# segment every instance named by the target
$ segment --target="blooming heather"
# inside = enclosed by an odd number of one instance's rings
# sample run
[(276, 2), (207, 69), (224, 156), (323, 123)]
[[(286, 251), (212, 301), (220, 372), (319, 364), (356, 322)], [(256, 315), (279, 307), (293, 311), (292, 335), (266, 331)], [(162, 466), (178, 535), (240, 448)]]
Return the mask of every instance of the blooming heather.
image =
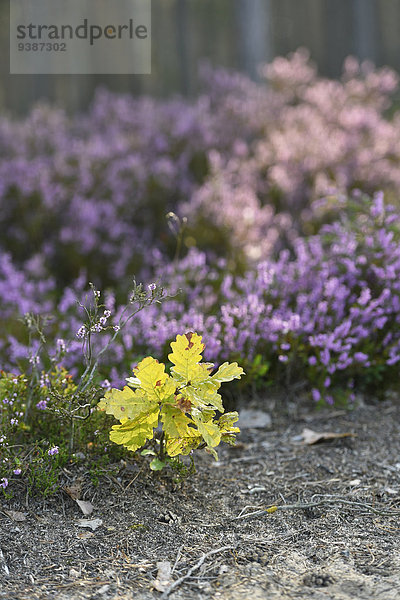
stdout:
[[(0, 293), (1, 306), (0, 367), (7, 370), (40, 369), (40, 343), (34, 341), (30, 348), (17, 320), (25, 312), (56, 316), (47, 326), (47, 334), (54, 343), (53, 355), (74, 374), (82, 367), (82, 346), (90, 335), (94, 350), (118, 333), (112, 347), (102, 356), (101, 379), (120, 386), (121, 376), (144, 352), (162, 357), (171, 339), (184, 330), (193, 329), (204, 335), (206, 360), (239, 359), (250, 366), (258, 354), (269, 366), (269, 376), (278, 382), (306, 378), (313, 398), (330, 400), (336, 388), (344, 389), (349, 398), (361, 382), (395, 382), (400, 356), (400, 235), (398, 231), (400, 175), (400, 114), (390, 105), (397, 88), (397, 76), (387, 68), (376, 70), (351, 58), (345, 62), (342, 78), (338, 82), (320, 78), (304, 50), (285, 58), (278, 58), (261, 69), (264, 81), (253, 83), (246, 76), (203, 67), (201, 93), (194, 99), (155, 100), (99, 91), (86, 115), (68, 116), (62, 111), (39, 105), (23, 120), (0, 117)], [(142, 312), (120, 331), (121, 305), (133, 276), (153, 293), (156, 280), (169, 291), (169, 299)], [(84, 315), (75, 302), (85, 298), (88, 278), (104, 291), (105, 307), (91, 332), (83, 324)], [(165, 215), (173, 210), (178, 220), (187, 217), (178, 257), (176, 237), (168, 232)]]

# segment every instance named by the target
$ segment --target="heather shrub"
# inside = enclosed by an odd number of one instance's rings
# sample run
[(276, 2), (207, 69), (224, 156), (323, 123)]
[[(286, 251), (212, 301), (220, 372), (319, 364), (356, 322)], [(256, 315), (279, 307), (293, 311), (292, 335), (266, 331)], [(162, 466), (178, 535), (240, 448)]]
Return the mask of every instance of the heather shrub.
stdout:
[(398, 385), (397, 363), (400, 359), (400, 300), (399, 293), (400, 267), (398, 213), (397, 207), (385, 205), (381, 192), (372, 199), (359, 193), (349, 198), (331, 198), (313, 207), (316, 212), (323, 211), (333, 222), (322, 227), (318, 235), (296, 239), (292, 254), (287, 250), (281, 252), (276, 260), (261, 261), (243, 276), (233, 276), (226, 272), (226, 263), (219, 261), (208, 268), (206, 255), (195, 251), (163, 273), (163, 282), (172, 289), (176, 286), (183, 289), (182, 295), (164, 304), (161, 311), (156, 306), (137, 317), (132, 329), (132, 341), (147, 338), (145, 352), (155, 349), (162, 355), (166, 343), (181, 327), (195, 327), (207, 340), (206, 359), (214, 361), (241, 359), (250, 379), (253, 371), (256, 378), (260, 372), (267, 374), (269, 380), (292, 389), (301, 385), (310, 390), (315, 400), (323, 399), (331, 404), (335, 400), (353, 400), (355, 391), (378, 394), (388, 387)]
[[(96, 353), (106, 347), (98, 362), (98, 384), (119, 386), (134, 363), (150, 353), (165, 359), (169, 342), (181, 331), (197, 330), (206, 340), (205, 359), (215, 361), (238, 360), (249, 374), (245, 382), (270, 380), (292, 388), (295, 383), (332, 402), (333, 397), (352, 397), (352, 386), (372, 390), (395, 384), (398, 343), (397, 316), (397, 229), (400, 146), (399, 115), (390, 104), (397, 85), (396, 74), (348, 59), (339, 82), (320, 78), (304, 50), (287, 58), (279, 58), (262, 69), (266, 82), (254, 83), (242, 75), (203, 67), (203, 89), (196, 99), (157, 100), (99, 91), (88, 113), (71, 117), (56, 109), (39, 105), (23, 120), (0, 118), (0, 298), (2, 305), (0, 347), (1, 366), (6, 372), (27, 373), (35, 356), (44, 372), (56, 364), (78, 379), (82, 374), (82, 312), (75, 299), (83, 303), (88, 278), (103, 292), (104, 310), (111, 312), (106, 325), (91, 333), (91, 346)], [(171, 292), (161, 308), (154, 302), (114, 336), (129, 297), (128, 282), (135, 276), (146, 282), (159, 281)], [(27, 312), (46, 320), (46, 333), (55, 363), (42, 357), (40, 337), (29, 335), (19, 319)], [(173, 211), (179, 223), (178, 240), (168, 228), (165, 215)]]
[(218, 120), (219, 131), (229, 127), (238, 136), (232, 141), (229, 153), (217, 148), (209, 153), (210, 174), (184, 206), (192, 221), (199, 224), (199, 246), (207, 250), (209, 240), (209, 230), (204, 222), (212, 223), (211, 229), (225, 234), (223, 246), (230, 252), (240, 250), (239, 259), (258, 260), (291, 245), (299, 234), (313, 234), (325, 219), (321, 213), (319, 222), (315, 219), (313, 201), (327, 195), (348, 194), (355, 188), (371, 194), (380, 189), (395, 196), (399, 183), (399, 117), (396, 111), (388, 117), (392, 96), (397, 92), (398, 76), (388, 68), (376, 70), (368, 63), (358, 64), (354, 58), (346, 59), (341, 80), (335, 81), (320, 78), (305, 51), (299, 51), (288, 58), (277, 58), (262, 70), (268, 85), (245, 83), (243, 76), (229, 76), (220, 70), (209, 75), (212, 105)]
[(69, 462), (76, 462), (80, 457), (95, 460), (107, 451), (109, 460), (115, 459), (118, 455), (114, 450), (108, 451), (107, 428), (110, 424), (110, 418), (94, 410), (102, 389), (91, 388), (84, 399), (76, 396), (78, 384), (65, 369), (56, 367), (53, 371), (46, 372), (33, 369), (30, 373), (18, 375), (2, 371), (0, 377), (0, 486), (6, 495), (12, 495), (18, 481), (25, 481), (28, 493), (38, 493), (44, 496), (53, 494), (58, 488), (62, 468)]
[(329, 402), (344, 395), (350, 399), (354, 399), (354, 390), (376, 392), (383, 389), (382, 383), (397, 386), (400, 336), (399, 327), (399, 235), (397, 210), (383, 203), (382, 195), (378, 194), (372, 202), (363, 196), (340, 202), (338, 220), (322, 228), (319, 235), (296, 241), (294, 258), (285, 250), (276, 262), (261, 263), (255, 273), (251, 273), (239, 283), (243, 294), (243, 301), (222, 308), (221, 323), (226, 326), (223, 347), (252, 357), (261, 350), (263, 355), (271, 355), (269, 376), (290, 384), (304, 380), (314, 386), (312, 392), (315, 399), (323, 398)]
[[(317, 220), (322, 212), (327, 222), (316, 235), (296, 239), (291, 252), (283, 250), (277, 258), (260, 261), (242, 275), (230, 273), (228, 259), (215, 259), (194, 248), (184, 257), (165, 266), (161, 260), (155, 268), (155, 277), (171, 292), (161, 305), (153, 302), (126, 324), (123, 330), (115, 336), (114, 326), (119, 323), (126, 306), (117, 302), (112, 292), (104, 293), (104, 310), (111, 315), (101, 326), (99, 313), (91, 343), (94, 350), (108, 346), (99, 363), (99, 386), (102, 380), (104, 387), (119, 386), (134, 363), (151, 353), (165, 360), (169, 343), (179, 331), (196, 330), (206, 339), (205, 359), (218, 363), (228, 360), (240, 361), (248, 374), (247, 380), (270, 381), (292, 390), (302, 386), (317, 400), (321, 398), (331, 403), (335, 400), (352, 400), (356, 391), (377, 393), (397, 384), (397, 363), (400, 357), (399, 313), (400, 309), (399, 288), (400, 272), (398, 208), (383, 201), (383, 194), (379, 193), (372, 198), (355, 192), (350, 198), (338, 197), (316, 202), (313, 207)], [(76, 295), (83, 280), (72, 290), (66, 290), (59, 303), (58, 316), (47, 325), (63, 351), (62, 364), (75, 375), (81, 372), (82, 317), (76, 304)], [(6, 348), (26, 366), (28, 357), (36, 354), (12, 337)], [(31, 347), (37, 348), (38, 341), (32, 340)]]
[(0, 250), (11, 255), (15, 268), (35, 277), (56, 281), (59, 291), (79, 278), (83, 266), (99, 288), (120, 288), (127, 275), (133, 273), (142, 280), (151, 279), (154, 263), (161, 252), (166, 263), (174, 254), (175, 245), (165, 226), (164, 215), (171, 210), (190, 219), (182, 250), (195, 246), (229, 260), (230, 267), (243, 272), (249, 263), (266, 258), (293, 243), (299, 233), (314, 233), (309, 224), (314, 199), (333, 193), (347, 193), (356, 188), (372, 194), (379, 189), (394, 193), (399, 184), (399, 114), (386, 117), (398, 77), (388, 69), (374, 70), (369, 64), (347, 60), (341, 81), (321, 79), (303, 51), (286, 58), (278, 58), (262, 70), (268, 84), (251, 82), (245, 76), (218, 70), (203, 69), (204, 90), (193, 100), (174, 99), (166, 101), (118, 95), (99, 90), (90, 110), (84, 115), (68, 117), (62, 111), (39, 105), (23, 120), (17, 121), (4, 117), (0, 121)]

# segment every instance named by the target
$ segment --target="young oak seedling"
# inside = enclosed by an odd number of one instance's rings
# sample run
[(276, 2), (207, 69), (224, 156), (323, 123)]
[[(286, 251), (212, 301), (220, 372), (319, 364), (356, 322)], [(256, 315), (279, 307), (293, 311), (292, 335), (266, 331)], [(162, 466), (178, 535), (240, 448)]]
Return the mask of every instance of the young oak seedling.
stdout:
[(235, 363), (224, 362), (212, 376), (213, 364), (201, 362), (204, 348), (202, 337), (195, 333), (189, 332), (183, 335), (177, 335), (176, 340), (171, 343), (172, 352), (168, 357), (173, 365), (168, 375), (165, 371), (165, 365), (150, 356), (143, 359), (133, 371), (135, 376), (126, 379), (129, 385), (120, 390), (116, 389), (109, 390), (99, 403), (98, 408), (117, 418), (121, 423), (113, 426), (110, 435), (110, 440), (127, 448), (132, 451), (136, 451), (154, 438), (156, 428), (161, 424), (162, 432), (158, 457), (153, 462), (153, 469), (162, 468), (164, 458), (188, 454), (199, 446), (206, 447), (213, 456), (218, 459), (215, 449), (221, 441), (234, 444), (235, 434), (241, 430), (233, 424), (238, 420), (238, 412), (225, 413), (219, 390), (221, 383), (241, 378), (245, 371)]

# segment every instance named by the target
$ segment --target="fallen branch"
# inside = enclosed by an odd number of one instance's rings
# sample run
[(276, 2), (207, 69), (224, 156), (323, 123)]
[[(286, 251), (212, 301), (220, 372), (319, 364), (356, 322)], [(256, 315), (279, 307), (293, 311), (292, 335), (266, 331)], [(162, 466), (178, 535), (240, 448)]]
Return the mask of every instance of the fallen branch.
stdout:
[(232, 546), (224, 546), (213, 550), (203, 555), (196, 564), (189, 569), (186, 574), (181, 577), (171, 584), (168, 589), (164, 591), (161, 597), (161, 600), (167, 599), (171, 592), (177, 588), (197, 570), (199, 569), (208, 558), (216, 554), (235, 549), (236, 546), (230, 545)]
[(400, 510), (384, 509), (375, 508), (373, 505), (366, 503), (339, 498), (334, 496), (329, 496), (322, 499), (307, 503), (290, 504), (282, 505), (275, 505), (248, 513), (242, 513), (247, 507), (244, 508), (238, 516), (233, 519), (236, 520), (248, 519), (266, 514), (270, 514), (277, 511), (290, 510), (301, 510), (313, 508), (321, 506), (336, 505), (347, 505), (365, 509), (375, 514), (386, 517), (395, 516), (400, 516)]

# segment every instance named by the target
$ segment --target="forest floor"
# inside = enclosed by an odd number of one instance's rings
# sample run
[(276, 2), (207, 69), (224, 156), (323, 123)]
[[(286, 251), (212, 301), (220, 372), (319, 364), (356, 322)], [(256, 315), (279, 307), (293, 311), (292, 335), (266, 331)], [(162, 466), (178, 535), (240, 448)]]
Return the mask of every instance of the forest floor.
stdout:
[[(78, 505), (64, 489), (47, 500), (27, 496), (22, 486), (12, 500), (3, 501), (0, 510), (0, 600), (89, 600), (143, 599), (148, 600), (218, 599), (222, 600), (263, 599), (364, 600), (398, 600), (400, 596), (400, 402), (387, 401), (373, 406), (364, 404), (350, 411), (331, 409), (318, 412), (306, 405), (282, 412), (272, 410), (253, 419), (250, 413), (242, 415), (242, 430), (236, 447), (220, 448), (218, 463), (203, 451), (196, 454), (197, 472), (177, 486), (170, 473), (151, 473), (148, 468), (148, 458), (139, 457), (109, 468), (96, 486), (84, 464), (65, 469), (63, 486), (79, 490), (80, 499), (91, 503), (95, 510), (85, 518)], [(353, 434), (313, 444), (307, 431)], [(264, 509), (273, 505), (279, 506), (275, 512), (267, 513)]]

